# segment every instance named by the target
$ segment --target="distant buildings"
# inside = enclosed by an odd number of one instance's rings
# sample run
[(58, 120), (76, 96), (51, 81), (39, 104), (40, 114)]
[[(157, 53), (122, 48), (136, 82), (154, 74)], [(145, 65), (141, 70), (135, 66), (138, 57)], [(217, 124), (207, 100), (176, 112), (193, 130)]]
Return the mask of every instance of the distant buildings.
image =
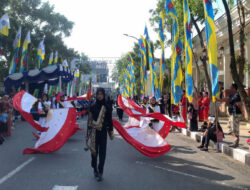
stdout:
[(107, 62), (103, 61), (90, 61), (89, 64), (90, 64), (92, 69), (92, 73), (95, 73), (96, 75), (96, 79), (97, 83), (104, 83), (108, 82), (108, 78), (109, 70), (107, 64)]

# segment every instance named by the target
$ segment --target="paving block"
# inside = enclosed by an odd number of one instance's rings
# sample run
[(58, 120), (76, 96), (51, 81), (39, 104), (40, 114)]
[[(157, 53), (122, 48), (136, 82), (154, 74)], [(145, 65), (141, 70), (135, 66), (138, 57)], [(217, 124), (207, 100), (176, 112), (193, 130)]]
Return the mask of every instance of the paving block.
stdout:
[(245, 159), (245, 164), (249, 165), (250, 167), (250, 154), (248, 154), (250, 153), (246, 154)]

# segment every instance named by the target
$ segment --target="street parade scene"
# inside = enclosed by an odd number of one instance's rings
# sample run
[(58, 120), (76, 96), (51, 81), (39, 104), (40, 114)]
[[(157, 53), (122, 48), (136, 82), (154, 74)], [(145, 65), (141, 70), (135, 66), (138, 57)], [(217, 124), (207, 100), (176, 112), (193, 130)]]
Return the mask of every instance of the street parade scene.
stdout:
[(90, 189), (120, 190), (208, 189), (250, 189), (250, 0), (108, 0), (104, 1), (30, 0), (0, 0), (0, 190), (81, 190)]

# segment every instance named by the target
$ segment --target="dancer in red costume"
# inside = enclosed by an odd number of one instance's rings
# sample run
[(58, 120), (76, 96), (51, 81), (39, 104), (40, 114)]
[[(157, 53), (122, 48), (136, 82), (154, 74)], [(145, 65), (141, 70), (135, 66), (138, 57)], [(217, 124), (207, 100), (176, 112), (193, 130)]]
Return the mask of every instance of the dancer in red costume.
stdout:
[(208, 96), (208, 92), (205, 92), (204, 99), (203, 97), (202, 103), (203, 111), (204, 121), (208, 121), (209, 108), (210, 100)]
[(185, 90), (183, 90), (183, 94), (181, 103), (182, 109), (182, 116), (186, 124), (186, 122), (187, 116), (186, 118), (187, 114), (186, 113), (187, 109), (188, 99), (187, 99), (185, 94)]
[(200, 92), (198, 100), (198, 104), (199, 108), (198, 106), (199, 116), (199, 121), (203, 121), (204, 119), (202, 105), (202, 101), (203, 97), (202, 92)]

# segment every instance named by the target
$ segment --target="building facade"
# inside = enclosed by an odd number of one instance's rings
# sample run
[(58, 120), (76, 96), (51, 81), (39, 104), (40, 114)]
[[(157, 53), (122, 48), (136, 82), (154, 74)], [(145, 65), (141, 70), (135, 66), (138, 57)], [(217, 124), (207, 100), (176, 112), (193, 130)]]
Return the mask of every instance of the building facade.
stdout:
[[(225, 90), (229, 89), (233, 81), (230, 68), (230, 53), (228, 36), (227, 19), (226, 15), (224, 14), (215, 21), (216, 35), (217, 39), (218, 55), (219, 81), (223, 86)], [(245, 52), (246, 64), (249, 69), (250, 59), (250, 0), (243, 0), (243, 4), (245, 8), (245, 19), (246, 23), (245, 32), (246, 37), (245, 46)], [(234, 41), (236, 57), (239, 55), (240, 51), (239, 40), (239, 36), (240, 24), (238, 10), (236, 5), (231, 11), (232, 22), (234, 38)], [(194, 55), (198, 61), (199, 66), (201, 71), (205, 70), (203, 69), (202, 63), (200, 59), (203, 55), (203, 50), (200, 44), (199, 37), (195, 36), (193, 39), (193, 47)], [(250, 77), (249, 73), (250, 71), (246, 69), (247, 70), (243, 73), (244, 77), (244, 84), (248, 93), (250, 88)], [(197, 85), (198, 74), (195, 62), (193, 64), (193, 77), (196, 84)], [(205, 32), (203, 28), (202, 33), (204, 43), (206, 44)], [(207, 64), (208, 68), (210, 66)]]

